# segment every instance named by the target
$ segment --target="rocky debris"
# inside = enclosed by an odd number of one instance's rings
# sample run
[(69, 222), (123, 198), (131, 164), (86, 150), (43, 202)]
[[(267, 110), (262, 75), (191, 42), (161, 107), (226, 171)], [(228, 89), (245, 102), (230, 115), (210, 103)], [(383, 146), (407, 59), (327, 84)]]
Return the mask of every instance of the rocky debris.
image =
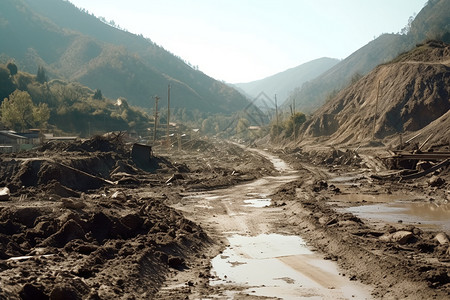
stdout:
[(1, 188), (0, 189), (0, 201), (6, 201), (10, 200), (10, 192), (9, 188), (5, 187)]
[(177, 174), (173, 174), (166, 182), (166, 184), (168, 184), (178, 180), (183, 180), (184, 178), (185, 177), (181, 174), (179, 173), (175, 173)]
[[(0, 154), (0, 186), (10, 189), (9, 201), (1, 202), (0, 213), (0, 258), (4, 263), (0, 262), (1, 299), (79, 299), (150, 299), (169, 272), (189, 268), (193, 257), (200, 254), (202, 249), (211, 242), (202, 229), (168, 206), (171, 202), (180, 200), (180, 192), (193, 186), (202, 189), (239, 183), (251, 174), (252, 178), (270, 173), (270, 163), (255, 155), (251, 155), (238, 146), (232, 145), (233, 150), (229, 151), (225, 143), (218, 147), (207, 141), (198, 142), (197, 146), (216, 151), (209, 156), (199, 151), (189, 152), (181, 151), (176, 154), (175, 164), (170, 157), (153, 156), (147, 168), (140, 168), (130, 158), (128, 146), (115, 136), (106, 136), (70, 143), (48, 143), (36, 150), (14, 154)], [(166, 185), (168, 174), (174, 174), (171, 188)], [(231, 176), (236, 165), (240, 165), (239, 176)], [(183, 184), (175, 185), (176, 180)]]
[(444, 179), (440, 177), (435, 175), (436, 176), (432, 176), (428, 181), (429, 186), (434, 187), (439, 187), (445, 184), (445, 179)]
[(384, 235), (379, 238), (381, 241), (388, 242), (393, 242), (402, 245), (406, 244), (414, 239), (415, 237), (413, 233), (408, 231), (396, 231), (398, 232), (384, 234)]
[(450, 243), (449, 238), (446, 233), (442, 232), (439, 233), (433, 238), (440, 243), (438, 244), (445, 245), (449, 245)]

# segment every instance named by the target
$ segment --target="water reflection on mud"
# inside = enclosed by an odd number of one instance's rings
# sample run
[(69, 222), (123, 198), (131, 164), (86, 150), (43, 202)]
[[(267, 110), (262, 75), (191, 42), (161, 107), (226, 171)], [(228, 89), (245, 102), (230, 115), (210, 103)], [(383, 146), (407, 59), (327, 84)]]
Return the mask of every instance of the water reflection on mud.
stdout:
[(346, 208), (344, 210), (352, 213), (361, 218), (382, 220), (388, 222), (397, 222), (401, 220), (402, 222), (417, 225), (424, 225), (427, 227), (437, 228), (450, 234), (450, 204), (439, 204), (432, 202), (418, 202), (399, 201), (391, 203), (382, 203), (369, 205), (357, 206)]

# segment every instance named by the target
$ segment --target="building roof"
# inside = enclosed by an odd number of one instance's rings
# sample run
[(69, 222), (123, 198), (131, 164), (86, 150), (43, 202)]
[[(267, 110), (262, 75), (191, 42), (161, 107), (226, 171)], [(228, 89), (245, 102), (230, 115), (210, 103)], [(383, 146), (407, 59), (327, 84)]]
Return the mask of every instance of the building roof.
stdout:
[(0, 131), (0, 135), (6, 136), (12, 139), (27, 139), (23, 136), (19, 135), (15, 132), (11, 131)]

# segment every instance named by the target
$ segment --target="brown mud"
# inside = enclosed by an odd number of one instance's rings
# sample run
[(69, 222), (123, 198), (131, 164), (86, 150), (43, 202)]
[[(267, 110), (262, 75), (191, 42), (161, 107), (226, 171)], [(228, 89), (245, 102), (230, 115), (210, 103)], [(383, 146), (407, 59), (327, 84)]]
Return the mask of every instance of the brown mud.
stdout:
[[(0, 299), (198, 299), (212, 295), (226, 299), (219, 286), (212, 286), (211, 259), (226, 248), (226, 239), (216, 223), (219, 218), (226, 220), (227, 212), (222, 206), (200, 213), (192, 208), (202, 200), (185, 196), (240, 184), (277, 173), (270, 161), (259, 154), (233, 144), (214, 140), (198, 140), (187, 143), (181, 151), (154, 148), (155, 155), (147, 165), (137, 165), (130, 157), (130, 148), (117, 137), (97, 137), (90, 140), (68, 144), (46, 144), (36, 151), (0, 156), (0, 187), (8, 187), (11, 193), (8, 200), (0, 202)], [(450, 200), (448, 169), (435, 174), (444, 180), (439, 186), (432, 186), (424, 179), (406, 182), (376, 181), (370, 175), (385, 170), (384, 164), (374, 156), (372, 150), (344, 151), (305, 151), (294, 149), (276, 153), (298, 171), (299, 178), (285, 184), (271, 196), (272, 206), (262, 209), (261, 216), (249, 232), (258, 233), (278, 232), (300, 235), (319, 253), (339, 264), (343, 276), (367, 284), (373, 288), (373, 297), (391, 299), (444, 299), (450, 294), (449, 245), (439, 230), (398, 222), (393, 223), (362, 219), (341, 209), (355, 205), (355, 201), (335, 200), (334, 195), (406, 193), (419, 201), (442, 203)], [(258, 298), (241, 292), (237, 299), (254, 299)], [(370, 198), (357, 204), (370, 205)], [(332, 179), (339, 176), (345, 179), (337, 182)]]

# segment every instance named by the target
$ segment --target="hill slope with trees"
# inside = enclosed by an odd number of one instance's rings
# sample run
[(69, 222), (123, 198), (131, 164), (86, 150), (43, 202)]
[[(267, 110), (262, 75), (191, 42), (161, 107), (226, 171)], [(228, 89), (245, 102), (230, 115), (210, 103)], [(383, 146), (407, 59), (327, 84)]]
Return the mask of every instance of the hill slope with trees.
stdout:
[[(174, 108), (216, 113), (231, 113), (243, 108), (249, 103), (244, 96), (232, 88), (208, 76), (144, 37), (135, 35), (102, 22), (99, 18), (77, 8), (68, 1), (58, 0), (43, 0), (39, 1), (23, 0), (5, 0), (0, 3), (0, 38), (8, 43), (0, 43), (0, 60), (4, 63), (13, 58), (20, 69), (34, 74), (39, 66), (44, 66), (49, 77), (79, 82), (93, 89), (100, 89), (109, 98), (125, 97), (132, 104), (147, 108), (153, 107), (154, 103), (152, 96), (157, 95), (166, 99), (168, 84), (171, 85), (171, 103)], [(167, 106), (166, 101), (162, 101), (161, 106)]]
[(0, 97), (2, 101), (0, 107), (0, 122), (9, 129), (20, 131), (25, 131), (32, 128), (39, 128), (45, 130), (50, 130), (55, 133), (68, 133), (86, 136), (112, 131), (135, 131), (139, 134), (144, 135), (148, 134), (147, 129), (152, 120), (147, 114), (140, 109), (129, 105), (125, 99), (115, 101), (105, 98), (99, 90), (94, 90), (76, 83), (71, 83), (60, 80), (47, 80), (44, 69), (42, 68), (39, 76), (18, 70), (16, 65), (10, 63), (6, 66), (0, 65)]

